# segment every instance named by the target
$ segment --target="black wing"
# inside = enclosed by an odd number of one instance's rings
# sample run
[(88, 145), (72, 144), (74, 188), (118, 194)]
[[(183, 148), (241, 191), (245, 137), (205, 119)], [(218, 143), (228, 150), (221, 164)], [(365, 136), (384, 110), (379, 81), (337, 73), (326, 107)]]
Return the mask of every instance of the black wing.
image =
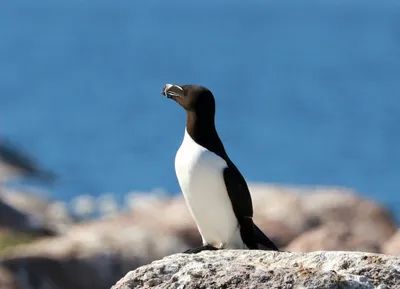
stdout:
[(214, 148), (213, 152), (225, 160), (227, 165), (223, 172), (223, 176), (229, 197), (232, 204), (233, 210), (239, 224), (241, 236), (246, 246), (250, 249), (259, 249), (258, 244), (262, 245), (268, 249), (273, 250), (279, 250), (260, 229), (254, 224), (252, 219), (253, 215), (252, 199), (246, 182), (240, 172), (227, 155), (222, 143), (215, 131), (215, 138), (208, 140), (214, 140), (214, 144), (208, 143), (201, 143), (199, 144), (205, 147), (210, 147)]
[(254, 228), (252, 219), (253, 215), (252, 201), (250, 193), (246, 183), (243, 177), (237, 169), (237, 168), (228, 164), (228, 167), (224, 169), (223, 173), (224, 179), (228, 194), (232, 204), (233, 210), (238, 221), (240, 228), (241, 236), (244, 242), (248, 248), (253, 249), (257, 249), (257, 244), (254, 238)]
[(238, 221), (240, 228), (241, 236), (244, 242), (249, 249), (259, 249), (258, 244), (262, 245), (269, 249), (278, 251), (278, 249), (274, 243), (254, 224), (252, 219), (253, 215), (252, 200), (247, 184), (245, 180), (234, 164), (228, 161), (228, 167), (224, 169), (223, 173), (224, 179), (228, 194), (232, 204), (233, 210)]

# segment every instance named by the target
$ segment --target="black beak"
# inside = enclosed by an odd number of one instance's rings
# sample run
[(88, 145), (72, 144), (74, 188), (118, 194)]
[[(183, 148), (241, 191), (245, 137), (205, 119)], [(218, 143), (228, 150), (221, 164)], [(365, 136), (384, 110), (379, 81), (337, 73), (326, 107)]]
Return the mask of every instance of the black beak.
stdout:
[(166, 84), (163, 88), (161, 92), (161, 94), (167, 97), (167, 98), (171, 98), (175, 99), (177, 97), (181, 98), (183, 94), (183, 90), (181, 86), (170, 84)]

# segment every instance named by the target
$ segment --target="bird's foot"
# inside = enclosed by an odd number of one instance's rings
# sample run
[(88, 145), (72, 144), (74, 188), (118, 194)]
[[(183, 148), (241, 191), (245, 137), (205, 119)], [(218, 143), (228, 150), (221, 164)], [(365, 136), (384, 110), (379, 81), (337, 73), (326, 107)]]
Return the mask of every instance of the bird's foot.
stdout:
[(201, 246), (184, 251), (183, 253), (188, 254), (196, 254), (202, 251), (211, 250), (219, 250), (219, 249), (210, 245), (204, 245), (202, 246)]

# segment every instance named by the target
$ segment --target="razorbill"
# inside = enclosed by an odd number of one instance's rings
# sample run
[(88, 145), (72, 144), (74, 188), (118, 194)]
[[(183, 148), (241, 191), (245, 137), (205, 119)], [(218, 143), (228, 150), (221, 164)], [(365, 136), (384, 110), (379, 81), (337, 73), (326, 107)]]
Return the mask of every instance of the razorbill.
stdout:
[(175, 162), (175, 169), (178, 181), (191, 214), (195, 221), (202, 238), (202, 246), (185, 251), (185, 253), (197, 253), (204, 250), (231, 249), (262, 249), (261, 245), (268, 250), (278, 250), (277, 246), (252, 222), (253, 212), (251, 196), (245, 180), (237, 168), (228, 156), (215, 128), (215, 102), (213, 94), (207, 88), (197, 85), (180, 85), (166, 84), (161, 93), (165, 96), (174, 100), (184, 108), (187, 114), (186, 125), (183, 141), (176, 155)]

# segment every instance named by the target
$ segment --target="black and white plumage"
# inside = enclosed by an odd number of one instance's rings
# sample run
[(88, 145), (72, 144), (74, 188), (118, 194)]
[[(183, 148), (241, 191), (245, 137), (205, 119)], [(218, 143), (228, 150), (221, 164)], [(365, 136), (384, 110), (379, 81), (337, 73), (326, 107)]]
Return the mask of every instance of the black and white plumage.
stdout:
[(237, 168), (228, 156), (215, 128), (215, 102), (213, 94), (207, 88), (197, 85), (180, 85), (166, 84), (162, 90), (162, 94), (174, 100), (184, 108), (187, 114), (186, 127), (183, 141), (176, 155), (175, 162), (176, 175), (188, 207), (202, 237), (203, 246), (189, 250), (188, 253), (196, 253), (203, 250), (224, 249), (261, 249), (260, 245), (269, 250), (278, 250), (274, 243), (252, 222), (253, 212), (251, 196), (245, 180)]

